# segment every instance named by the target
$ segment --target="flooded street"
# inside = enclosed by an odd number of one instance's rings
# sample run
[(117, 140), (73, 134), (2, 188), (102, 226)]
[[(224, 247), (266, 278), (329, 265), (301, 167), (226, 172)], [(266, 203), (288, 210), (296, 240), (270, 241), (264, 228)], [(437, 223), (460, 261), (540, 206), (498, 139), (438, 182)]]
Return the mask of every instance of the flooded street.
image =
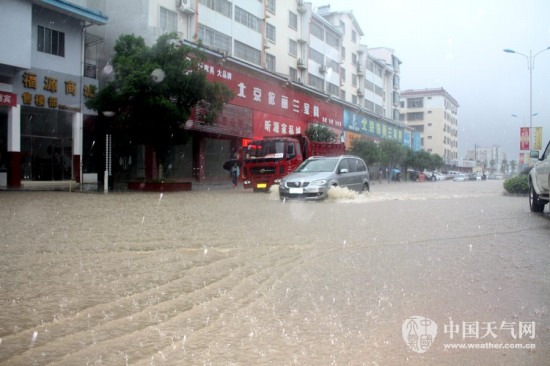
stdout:
[[(543, 216), (530, 214), (526, 197), (503, 196), (502, 181), (470, 182), (376, 184), (369, 195), (359, 196), (340, 191), (324, 202), (281, 202), (277, 195), (218, 189), (176, 193), (136, 193), (0, 192), (0, 365), (257, 365), (547, 365), (550, 359), (550, 219), (547, 208)], [(431, 333), (423, 353), (403, 340), (422, 335), (423, 329), (411, 333), (405, 322), (413, 316), (425, 317), (437, 324), (437, 334)], [(448, 345), (488, 344), (514, 344), (523, 349), (451, 349)]]

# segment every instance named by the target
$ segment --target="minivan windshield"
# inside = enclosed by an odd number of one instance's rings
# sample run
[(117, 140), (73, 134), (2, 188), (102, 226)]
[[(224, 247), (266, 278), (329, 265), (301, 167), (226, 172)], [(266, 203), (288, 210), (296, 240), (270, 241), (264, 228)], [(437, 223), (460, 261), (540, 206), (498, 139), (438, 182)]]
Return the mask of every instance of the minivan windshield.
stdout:
[(298, 172), (333, 172), (339, 159), (314, 159), (312, 160), (307, 160), (300, 165), (295, 171)]

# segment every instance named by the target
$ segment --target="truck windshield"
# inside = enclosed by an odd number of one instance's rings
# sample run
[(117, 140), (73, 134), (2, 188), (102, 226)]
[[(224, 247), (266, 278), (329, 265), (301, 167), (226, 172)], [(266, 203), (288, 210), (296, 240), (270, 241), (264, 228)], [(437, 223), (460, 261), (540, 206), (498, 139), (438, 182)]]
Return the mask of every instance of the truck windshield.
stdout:
[(314, 159), (312, 160), (307, 160), (302, 163), (298, 168), (296, 168), (295, 172), (333, 172), (338, 161), (338, 159)]
[(246, 159), (282, 159), (284, 156), (284, 151), (285, 143), (282, 141), (258, 140), (260, 141), (252, 141), (248, 146), (246, 152)]

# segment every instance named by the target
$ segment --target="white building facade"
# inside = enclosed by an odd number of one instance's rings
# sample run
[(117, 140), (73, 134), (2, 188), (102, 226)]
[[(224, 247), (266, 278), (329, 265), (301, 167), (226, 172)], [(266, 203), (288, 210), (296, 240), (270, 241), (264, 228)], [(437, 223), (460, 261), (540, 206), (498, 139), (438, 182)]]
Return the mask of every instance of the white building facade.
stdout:
[(0, 185), (20, 188), (22, 180), (80, 180), (82, 172), (83, 128), (86, 120), (96, 113), (86, 109), (84, 103), (98, 85), (94, 57), (95, 37), (87, 36), (86, 29), (92, 25), (101, 25), (107, 23), (107, 17), (96, 10), (63, 1), (52, 0), (45, 2), (3, 0), (0, 15), (0, 28), (3, 34), (12, 36), (3, 38), (0, 48)]
[(445, 89), (441, 88), (430, 89), (408, 90), (401, 91), (401, 105), (400, 112), (402, 121), (415, 130), (415, 136), (413, 144), (415, 150), (424, 150), (431, 153), (435, 153), (440, 155), (448, 166), (458, 165), (458, 113), (459, 103)]

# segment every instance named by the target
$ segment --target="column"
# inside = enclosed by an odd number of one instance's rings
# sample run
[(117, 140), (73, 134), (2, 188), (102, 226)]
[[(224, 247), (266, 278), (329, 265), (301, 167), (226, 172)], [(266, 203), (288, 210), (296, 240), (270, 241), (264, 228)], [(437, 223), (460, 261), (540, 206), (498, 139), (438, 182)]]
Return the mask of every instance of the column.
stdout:
[(83, 148), (83, 115), (80, 111), (72, 114), (72, 138), (73, 142), (72, 163), (72, 171), (73, 179), (80, 184), (82, 173), (81, 160)]
[(10, 108), (8, 112), (7, 150), (8, 154), (8, 174), (7, 185), (8, 187), (17, 188), (21, 186), (21, 106), (17, 105)]

